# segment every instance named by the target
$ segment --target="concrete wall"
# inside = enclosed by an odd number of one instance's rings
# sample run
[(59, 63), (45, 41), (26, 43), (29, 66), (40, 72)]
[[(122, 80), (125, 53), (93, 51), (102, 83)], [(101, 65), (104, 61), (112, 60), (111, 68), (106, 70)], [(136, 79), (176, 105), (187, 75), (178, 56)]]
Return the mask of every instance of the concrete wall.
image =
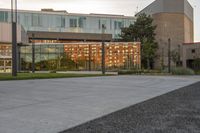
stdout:
[(142, 12), (141, 10), (138, 14), (144, 13), (148, 15), (151, 15), (156, 13), (163, 12), (164, 6), (163, 8), (164, 4), (163, 6), (163, 0), (158, 0), (160, 1), (155, 1), (153, 2), (142, 10)]
[[(193, 24), (189, 18), (185, 15), (183, 14), (173, 13), (161, 13), (157, 14), (154, 14), (153, 16), (154, 20), (154, 24), (158, 25), (157, 26), (157, 28), (155, 32), (156, 34), (156, 40), (158, 43), (159, 47), (158, 54), (157, 52), (158, 58), (156, 59), (155, 66), (157, 68), (159, 68), (161, 64), (161, 60), (163, 57), (164, 55), (164, 65), (167, 66), (168, 62), (168, 38), (172, 39), (171, 40), (171, 51), (176, 50), (177, 50), (179, 45), (181, 45), (185, 42), (193, 42)], [(172, 61), (172, 65), (176, 65), (173, 63)]]
[[(7, 43), (11, 43), (12, 37), (11, 27), (11, 23), (8, 23), (0, 22), (0, 42)], [(19, 24), (17, 27), (17, 42), (19, 43), (23, 42), (27, 42), (26, 39), (27, 41), (27, 37), (25, 32), (21, 26)]]
[(184, 35), (185, 33), (184, 38), (184, 43), (189, 43), (194, 42), (194, 25), (193, 21), (191, 21), (186, 15), (184, 18)]
[[(151, 4), (144, 9), (138, 14), (143, 13), (145, 13), (153, 16), (154, 22), (154, 24), (158, 26), (155, 32), (156, 34), (156, 42), (157, 40), (159, 46), (159, 50), (157, 52), (158, 57), (155, 61), (155, 68), (160, 68), (162, 63), (161, 61), (164, 57), (164, 65), (167, 66), (168, 62), (168, 47), (167, 42), (168, 44), (168, 38), (172, 39), (171, 40), (171, 51), (176, 50), (177, 50), (179, 45), (181, 45), (186, 42), (193, 42), (194, 40), (193, 19), (193, 9), (187, 0), (156, 0)], [(172, 61), (172, 65), (174, 65), (173, 63)]]
[(187, 0), (184, 0), (184, 13), (188, 16), (186, 17), (190, 18), (191, 21), (194, 21), (194, 12), (193, 8)]
[(192, 22), (193, 20), (193, 9), (189, 2), (186, 0), (155, 0), (155, 1), (150, 4), (150, 5), (143, 9), (140, 13), (145, 13), (150, 15), (158, 13), (182, 13), (186, 15), (189, 19), (191, 19)]
[[(182, 56), (183, 54), (182, 59), (183, 65), (186, 69), (187, 65), (187, 60), (193, 60), (199, 58), (200, 58), (200, 42), (198, 43), (190, 43), (186, 44), (188, 43), (182, 45)], [(196, 50), (195, 51), (193, 54), (192, 50)]]

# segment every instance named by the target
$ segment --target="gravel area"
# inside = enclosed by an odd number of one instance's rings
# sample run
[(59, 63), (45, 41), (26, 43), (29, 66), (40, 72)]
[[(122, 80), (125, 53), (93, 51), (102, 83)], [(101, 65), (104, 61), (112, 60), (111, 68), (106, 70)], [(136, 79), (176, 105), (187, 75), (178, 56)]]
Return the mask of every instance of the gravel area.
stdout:
[(118, 111), (102, 117), (88, 122), (73, 128), (67, 130), (59, 133), (200, 133), (200, 82), (197, 83), (183, 88), (182, 88), (166, 94), (162, 95), (141, 103), (132, 106)]

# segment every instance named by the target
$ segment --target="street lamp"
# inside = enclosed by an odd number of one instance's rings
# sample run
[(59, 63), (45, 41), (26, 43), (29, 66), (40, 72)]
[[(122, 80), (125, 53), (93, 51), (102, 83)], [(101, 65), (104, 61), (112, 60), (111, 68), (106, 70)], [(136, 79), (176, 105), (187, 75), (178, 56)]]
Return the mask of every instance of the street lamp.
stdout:
[(106, 71), (105, 68), (105, 44), (104, 35), (105, 33), (106, 27), (103, 23), (102, 25), (102, 74), (104, 75)]
[(92, 50), (91, 52), (92, 48), (91, 50), (91, 45), (89, 43), (89, 71), (91, 71), (91, 56)]
[(168, 42), (168, 72), (171, 73), (171, 39), (169, 37)]
[(181, 64), (181, 45), (179, 43), (178, 48), (178, 65), (180, 68)]
[(12, 76), (17, 76), (17, 32), (16, 34), (17, 30), (17, 0), (15, 0), (13, 3), (13, 0), (11, 0), (11, 17), (12, 31), (11, 30), (12, 36)]
[(35, 47), (34, 38), (35, 36), (33, 32), (32, 37), (32, 73), (35, 73)]

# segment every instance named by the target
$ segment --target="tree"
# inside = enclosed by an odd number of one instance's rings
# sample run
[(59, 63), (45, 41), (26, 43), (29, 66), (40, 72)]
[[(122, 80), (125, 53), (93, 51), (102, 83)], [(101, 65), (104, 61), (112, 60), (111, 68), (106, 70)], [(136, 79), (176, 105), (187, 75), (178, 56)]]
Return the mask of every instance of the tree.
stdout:
[(153, 59), (154, 59), (157, 48), (157, 44), (156, 46), (154, 42), (150, 40), (144, 39), (143, 44), (143, 50), (142, 48), (143, 51), (141, 56), (142, 56), (145, 64), (146, 61), (146, 66), (148, 69), (152, 68), (151, 63), (153, 63)]
[(200, 58), (196, 58), (193, 62), (192, 64), (193, 68), (193, 69), (198, 70), (200, 69)]
[(181, 64), (179, 64), (180, 60), (180, 54), (176, 51), (178, 50), (173, 50), (171, 53), (171, 58), (174, 63), (176, 66)]
[(138, 15), (136, 20), (134, 24), (133, 24), (128, 27), (124, 28), (122, 28), (122, 34), (120, 35), (123, 41), (140, 41), (141, 43), (141, 48), (142, 62), (142, 66), (145, 68), (152, 68), (152, 65), (156, 56), (156, 52), (158, 48), (158, 44), (155, 41), (155, 31), (156, 27), (157, 26), (153, 25), (153, 18), (150, 16), (145, 15), (147, 14), (142, 14)]

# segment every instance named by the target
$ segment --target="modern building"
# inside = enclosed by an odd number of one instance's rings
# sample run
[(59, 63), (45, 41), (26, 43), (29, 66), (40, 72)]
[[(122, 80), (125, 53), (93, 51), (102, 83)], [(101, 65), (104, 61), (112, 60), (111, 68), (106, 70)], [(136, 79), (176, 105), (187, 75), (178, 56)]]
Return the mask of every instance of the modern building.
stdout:
[[(48, 43), (52, 41), (53, 42), (80, 41), (101, 41), (102, 39), (101, 32), (102, 34), (102, 25), (105, 25), (106, 29), (105, 34), (105, 40), (110, 41), (117, 39), (119, 39), (119, 35), (122, 27), (127, 27), (135, 21), (135, 17), (126, 16), (120, 15), (98, 14), (83, 14), (69, 13), (66, 11), (56, 11), (52, 9), (43, 9), (40, 11), (32, 11), (18, 10), (18, 24), (20, 24), (28, 34), (28, 38), (30, 39), (34, 37), (37, 42), (44, 42)], [(6, 9), (0, 9), (0, 22), (11, 22), (11, 17), (10, 10)]]
[[(11, 31), (11, 25), (10, 23), (0, 22), (0, 72), (9, 72), (11, 71), (12, 57), (12, 53), (11, 40), (12, 36)], [(27, 43), (27, 38), (26, 33), (22, 26), (18, 25), (17, 26), (17, 42), (18, 44)]]
[[(119, 42), (120, 37), (119, 36), (123, 27), (127, 27), (135, 22), (135, 17), (119, 15), (99, 14), (83, 14), (69, 13), (66, 11), (57, 11), (50, 9), (43, 9), (40, 11), (29, 11), (19, 10), (17, 18), (18, 18), (17, 38), (18, 46), (18, 70), (31, 70), (32, 56), (32, 44), (35, 44), (35, 56), (36, 70), (50, 70), (54, 69), (81, 70), (101, 70), (101, 58), (102, 54), (101, 43), (103, 40), (105, 43), (105, 64), (107, 69), (112, 69), (140, 67), (140, 42)], [(0, 58), (0, 72), (4, 71), (5, 72), (11, 71), (11, 22), (11, 17), (10, 10), (6, 9), (0, 9)], [(107, 28), (104, 29), (102, 25)], [(118, 42), (113, 42), (117, 40)], [(63, 59), (65, 60), (63, 64)]]
[[(30, 53), (31, 44), (26, 43), (35, 43), (42, 53), (43, 47), (45, 47), (51, 51), (50, 47), (55, 46), (61, 47), (61, 48), (77, 65), (77, 55), (86, 58), (84, 53), (76, 55), (75, 53), (79, 53), (75, 49), (91, 52), (88, 49), (89, 45), (93, 46), (100, 50), (100, 42), (102, 41), (108, 42), (119, 41), (120, 39), (121, 28), (127, 27), (131, 24), (133, 24), (136, 18), (131, 16), (104, 14), (84, 14), (70, 13), (62, 10), (58, 11), (51, 9), (43, 9), (40, 11), (35, 11), (19, 10), (18, 13), (18, 32), (18, 43), (27, 44), (27, 46), (20, 47), (24, 49), (23, 47), (29, 48), (29, 52), (22, 52), (21, 54), (24, 58), (23, 60), (30, 62), (30, 59), (26, 59), (24, 55)], [(154, 20), (154, 24), (157, 25), (156, 32), (156, 40), (159, 45), (159, 49), (157, 52), (157, 58), (154, 65), (155, 68), (161, 68), (162, 65), (167, 66), (168, 64), (168, 39), (171, 39), (171, 46), (170, 51), (182, 50), (184, 52), (180, 52), (181, 60), (181, 64), (186, 67), (188, 63), (186, 62), (192, 57), (187, 55), (185, 49), (193, 49), (194, 45), (185, 45), (194, 41), (193, 18), (193, 8), (187, 0), (156, 0), (137, 14), (145, 13), (152, 16)], [(11, 17), (10, 10), (6, 9), (0, 9), (0, 28), (0, 50), (4, 52), (0, 57), (1, 63), (0, 67), (5, 65), (8, 59), (10, 65), (11, 56), (5, 58), (5, 50), (6, 51), (11, 51), (9, 36), (5, 35), (10, 33), (4, 31), (10, 31), (10, 29), (5, 29), (5, 25), (11, 22)], [(110, 67), (109, 62), (113, 62), (111, 66), (115, 66), (117, 62), (121, 65), (122, 59), (116, 59), (119, 57), (114, 57), (114, 61), (109, 60), (106, 65)], [(89, 66), (97, 69), (96, 64), (92, 66), (90, 61)], [(95, 62), (99, 62), (98, 56), (100, 55), (96, 55)], [(120, 47), (126, 46), (126, 43), (120, 43)], [(112, 43), (109, 44), (112, 50), (110, 51), (115, 51), (115, 48), (111, 47)], [(37, 58), (36, 61), (45, 61), (41, 58)], [(134, 50), (129, 49), (127, 53), (132, 53)], [(74, 47), (70, 52), (69, 50), (73, 43)], [(44, 59), (52, 59), (49, 55)], [(135, 56), (132, 64), (139, 64), (135, 62)], [(103, 24), (106, 28), (105, 31), (102, 27)], [(123, 51), (127, 49), (119, 48)], [(172, 66), (176, 64), (172, 62)], [(119, 44), (115, 43), (116, 47)], [(127, 57), (121, 56), (125, 59)], [(6, 70), (4, 66), (4, 72)]]
[(184, 43), (194, 42), (194, 38), (193, 21), (194, 21), (193, 16), (193, 9), (189, 2), (186, 0), (155, 0), (155, 1), (141, 11), (139, 14), (144, 13), (145, 13), (152, 16), (154, 20), (154, 24), (157, 25), (156, 34), (156, 40), (159, 44), (158, 57), (155, 62), (155, 66), (156, 68), (160, 68), (162, 63), (163, 58), (164, 60), (164, 65), (167, 66), (168, 62), (168, 40), (170, 37), (171, 41), (171, 48), (170, 50), (172, 51), (176, 49), (181, 45)]

